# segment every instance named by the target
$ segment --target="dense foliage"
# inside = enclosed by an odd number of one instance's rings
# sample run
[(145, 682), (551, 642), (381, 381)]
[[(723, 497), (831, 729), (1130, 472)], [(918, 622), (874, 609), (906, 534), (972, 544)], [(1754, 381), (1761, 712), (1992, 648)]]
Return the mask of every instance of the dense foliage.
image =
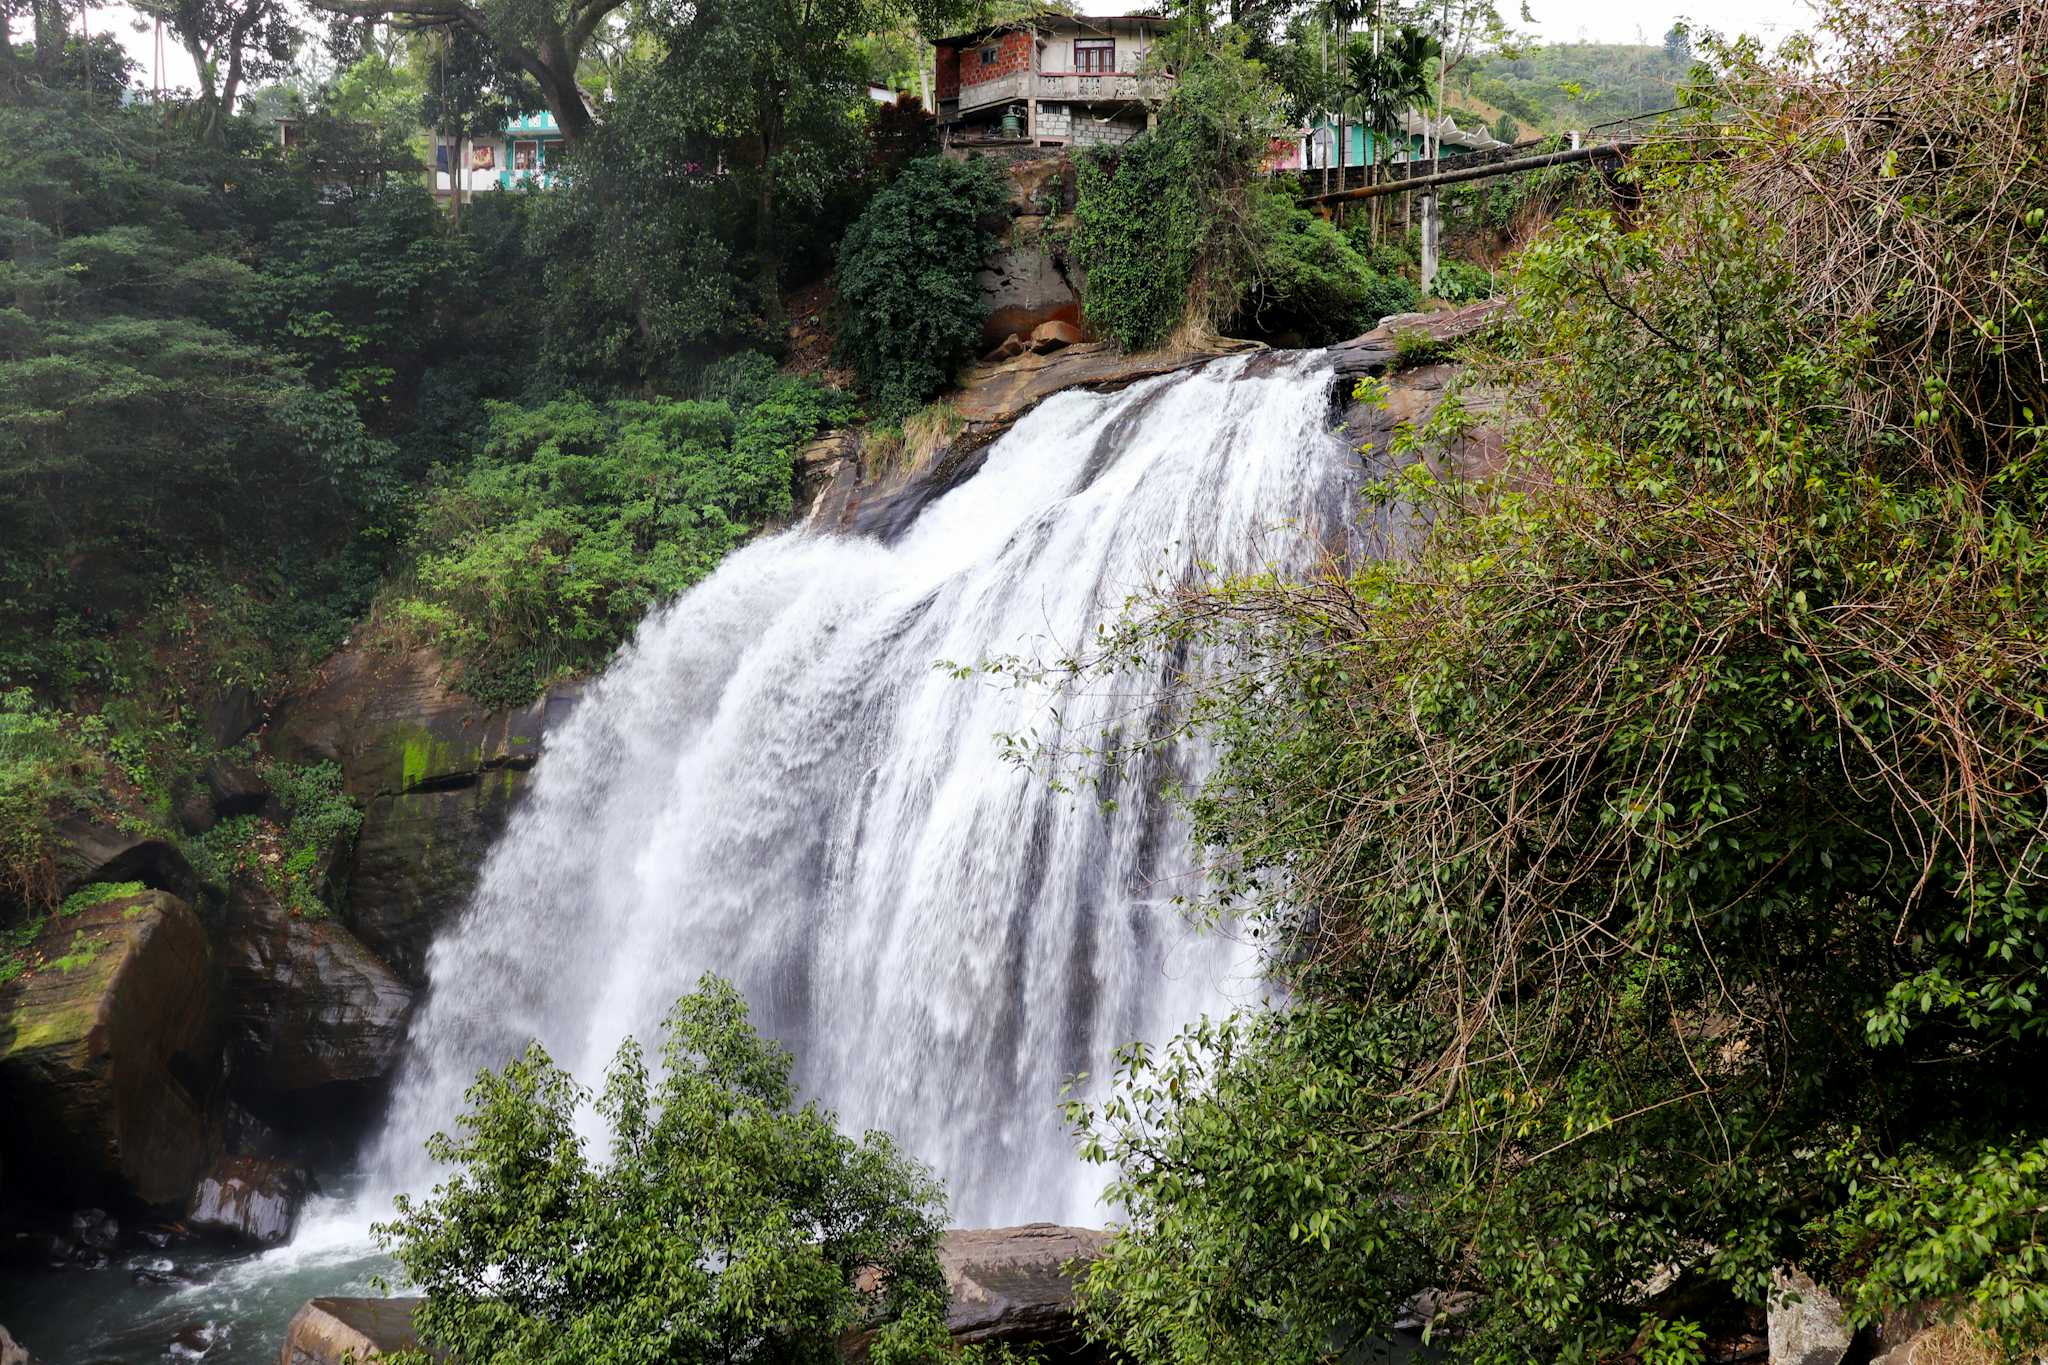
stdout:
[(1007, 209), (1007, 184), (992, 162), (929, 157), (910, 162), (892, 184), (875, 196), (841, 241), (836, 282), (841, 309), (837, 341), (841, 356), (856, 369), (882, 415), (899, 417), (917, 408), (947, 385), (980, 336), (985, 308), (976, 277), (998, 242), (993, 229)]
[[(1573, 215), (1522, 254), (1504, 327), (1483, 349), (1476, 377), (1522, 396), (1499, 470), (1409, 465), (1379, 490), (1426, 513), (1414, 554), (1291, 583), (1262, 577), (1184, 590), (1133, 621), (1114, 657), (1226, 644), (1233, 669), (1185, 679), (1189, 721), (1219, 742), (1221, 767), (1191, 802), (1222, 910), (1243, 916), (1290, 999), (1128, 1055), (1112, 1099), (1073, 1110), (1087, 1152), (1113, 1162), (1128, 1233), (1086, 1283), (1097, 1328), (1140, 1361), (1318, 1361), (1347, 1339), (1382, 1333), (1420, 1290), (1458, 1296), (1438, 1339), (1465, 1360), (1700, 1359), (1706, 1337), (1766, 1302), (1774, 1266), (1800, 1264), (1840, 1291), (1859, 1320), (1925, 1300), (2003, 1357), (2032, 1357), (2048, 1339), (2048, 1286), (2038, 1222), (2048, 1114), (2040, 1090), (2048, 948), (2040, 832), (2046, 820), (2042, 439), (2048, 112), (2038, 93), (2048, 16), (2026, 0), (1850, 1), (1830, 10), (1828, 40), (1767, 62), (1745, 47), (1719, 51), (1721, 110), (1641, 159), (1642, 213)], [(1452, 401), (1405, 448), (1447, 450), (1471, 419)]]
[(790, 511), (794, 453), (822, 424), (849, 416), (841, 400), (805, 380), (774, 375), (772, 365), (755, 356), (752, 364), (723, 363), (712, 377), (716, 399), (595, 401), (574, 395), (529, 408), (490, 404), (488, 432), (473, 463), (451, 472), (430, 494), (418, 531), (421, 549), (409, 583), (387, 607), (396, 625), (429, 638), (462, 665), (462, 686), (489, 701), (521, 702), (558, 675), (601, 665), (652, 604), (696, 582), (758, 525)]
[(1420, 300), (1416, 289), (1401, 271), (1413, 269), (1413, 263), (1400, 256), (1383, 274), (1346, 234), (1329, 222), (1299, 207), (1284, 188), (1264, 188), (1255, 193), (1253, 216), (1255, 266), (1231, 325), (1233, 332), (1286, 336), (1301, 344), (1326, 344), (1361, 334), (1389, 315), (1414, 309)]
[(1280, 123), (1279, 93), (1264, 79), (1259, 64), (1244, 55), (1242, 42), (1228, 41), (1193, 55), (1159, 114), (1156, 127), (1113, 152), (1103, 150), (1078, 159), (1076, 222), (1069, 247), (1086, 278), (1082, 307), (1094, 328), (1130, 349), (1155, 348), (1183, 328), (1211, 330), (1234, 311), (1251, 268), (1245, 220), (1254, 212), (1246, 190)]
[(431, 1153), (455, 1169), (429, 1198), (399, 1197), (397, 1217), (377, 1230), (411, 1281), (427, 1296), (414, 1319), (424, 1345), (480, 1365), (755, 1361), (780, 1365), (838, 1360), (838, 1339), (850, 1330), (879, 1329), (873, 1358), (899, 1365), (924, 1365), (954, 1358), (942, 1331), (933, 1339), (931, 1305), (945, 1293), (934, 1249), (944, 1217), (942, 1194), (930, 1176), (877, 1132), (850, 1139), (815, 1104), (796, 1105), (787, 1052), (753, 1032), (743, 1000), (729, 984), (707, 975), (665, 1021), (658, 1078), (632, 1039), (623, 1044), (593, 1102), (606, 1128), (608, 1155), (593, 1161), (576, 1126), (578, 1108), (594, 1099), (539, 1048), (474, 1083), (457, 1134), (432, 1138)]

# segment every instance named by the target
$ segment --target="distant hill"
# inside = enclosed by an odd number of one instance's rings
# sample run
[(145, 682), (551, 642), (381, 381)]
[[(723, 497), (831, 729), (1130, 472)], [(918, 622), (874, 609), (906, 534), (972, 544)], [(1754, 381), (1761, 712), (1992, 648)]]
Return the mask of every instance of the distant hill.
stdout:
[(1530, 48), (1515, 58), (1492, 57), (1451, 78), (1453, 107), (1466, 95), (1473, 106), (1488, 105), (1511, 116), (1522, 135), (1579, 127), (1672, 107), (1677, 86), (1691, 67), (1690, 46), (1681, 40), (1662, 45), (1573, 43)]

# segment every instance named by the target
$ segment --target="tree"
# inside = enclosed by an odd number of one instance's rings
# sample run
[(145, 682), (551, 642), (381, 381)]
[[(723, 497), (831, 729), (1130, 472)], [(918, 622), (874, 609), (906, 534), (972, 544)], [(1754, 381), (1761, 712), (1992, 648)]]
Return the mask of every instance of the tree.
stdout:
[(975, 276), (998, 241), (989, 226), (1004, 210), (1008, 189), (991, 162), (960, 163), (936, 156), (911, 162), (892, 184), (876, 195), (842, 241), (836, 282), (842, 317), (838, 338), (841, 356), (855, 367), (883, 414), (904, 415), (947, 385), (980, 336), (984, 309)]
[(424, 30), (460, 30), (492, 44), (501, 60), (531, 79), (570, 144), (583, 140), (595, 123), (594, 108), (577, 80), (578, 65), (597, 30), (625, 0), (543, 0), (537, 4), (515, 0), (365, 0), (313, 0), (317, 7), (334, 13)]
[[(424, 1345), (472, 1362), (620, 1365), (641, 1361), (802, 1363), (835, 1361), (837, 1340), (848, 1331), (880, 1328), (885, 1359), (932, 1359), (901, 1353), (894, 1322), (911, 1310), (904, 1334), (929, 1337), (929, 1305), (945, 1292), (934, 1249), (942, 1226), (943, 1196), (930, 1175), (877, 1132), (855, 1140), (838, 1133), (830, 1114), (794, 1101), (788, 1052), (753, 1032), (744, 1001), (729, 983), (706, 975), (663, 1023), (662, 1075), (654, 1080), (637, 1043), (624, 1042), (594, 1098), (535, 1045), (501, 1071), (480, 1073), (455, 1136), (436, 1135), (428, 1150), (455, 1169), (429, 1198), (399, 1197), (396, 1217), (375, 1231), (425, 1297), (415, 1321)], [(593, 1161), (576, 1129), (577, 1109), (593, 1100), (608, 1133), (609, 1155)]]
[(1690, 30), (1682, 23), (1674, 23), (1663, 37), (1663, 52), (1668, 63), (1677, 68), (1689, 67), (1692, 59), (1692, 48)]
[(225, 119), (233, 113), (244, 82), (268, 81), (285, 74), (302, 36), (282, 0), (138, 0), (137, 9), (164, 21), (192, 59), (198, 78), (198, 110), (202, 134), (216, 143), (223, 137)]
[(1710, 109), (1638, 158), (1639, 208), (1565, 216), (1520, 253), (1500, 331), (1472, 345), (1470, 383), (1519, 396), (1500, 424), (1503, 462), (1478, 475), (1446, 474), (1476, 415), (1456, 400), (1389, 451), (1375, 506), (1417, 530), (1398, 556), (1280, 582), (1269, 574), (1168, 590), (1101, 651), (1143, 673), (1209, 658), (1180, 684), (1186, 725), (1217, 744), (1218, 766), (1189, 807), (1214, 875), (1206, 907), (1254, 933), (1287, 997), (1154, 1050), (1133, 1049), (1106, 1101), (1072, 1109), (1087, 1154), (1114, 1165), (1126, 1231), (1084, 1284), (1097, 1328), (1140, 1362), (1312, 1361), (1384, 1329), (1423, 1288), (1464, 1301), (1444, 1350), (1462, 1361), (1702, 1359), (1702, 1336), (1762, 1309), (1777, 1266), (1797, 1264), (1836, 1291), (1862, 1325), (1911, 1306), (1963, 1318), (1983, 1359), (2033, 1359), (2048, 1339), (2048, 1286), (2038, 1220), (2048, 1163), (2048, 1111), (2036, 1080), (2048, 1042), (2048, 718), (2048, 558), (2043, 529), (2048, 172), (2035, 157), (2045, 115), (2029, 98), (2048, 40), (2019, 0), (1851, 0), (1832, 9), (1827, 40), (1768, 59), (1743, 46), (1716, 46)]

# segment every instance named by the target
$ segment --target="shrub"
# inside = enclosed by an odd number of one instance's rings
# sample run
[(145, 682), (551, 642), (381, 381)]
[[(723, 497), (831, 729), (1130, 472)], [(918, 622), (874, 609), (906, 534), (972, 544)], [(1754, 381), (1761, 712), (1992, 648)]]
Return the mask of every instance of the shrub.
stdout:
[(600, 666), (655, 602), (695, 583), (758, 526), (790, 512), (794, 454), (824, 423), (846, 414), (841, 400), (805, 380), (746, 368), (714, 372), (719, 390), (744, 401), (598, 400), (574, 395), (531, 408), (489, 404), (489, 437), (467, 468), (446, 475), (420, 516), (419, 555), (410, 585), (387, 602), (389, 618), (436, 643), (458, 663), (462, 686), (478, 699), (505, 704), (525, 701), (558, 675)]
[(1493, 272), (1484, 267), (1460, 260), (1444, 260), (1440, 265), (1431, 287), (1434, 296), (1452, 303), (1463, 303), (1491, 297), (1497, 291)]
[(1096, 151), (1077, 163), (1077, 201), (1070, 250), (1087, 277), (1082, 305), (1091, 325), (1130, 351), (1158, 346), (1184, 325), (1208, 330), (1237, 311), (1243, 290), (1258, 271), (1252, 217), (1259, 203), (1247, 190), (1280, 122), (1276, 92), (1235, 35), (1216, 48), (1190, 55), (1153, 129), (1114, 152)]
[(60, 889), (52, 856), (55, 837), (54, 817), (67, 808), (95, 806), (99, 788), (111, 777), (112, 765), (93, 747), (92, 738), (104, 733), (95, 722), (41, 706), (25, 688), (0, 692), (0, 921), (7, 918), (6, 910), (31, 911), (53, 907)]
[(1241, 301), (1235, 329), (1255, 328), (1266, 333), (1288, 333), (1307, 345), (1321, 345), (1355, 335), (1370, 328), (1384, 312), (1379, 311), (1389, 295), (1389, 282), (1370, 268), (1343, 233), (1332, 224), (1297, 206), (1283, 189), (1255, 189), (1256, 266), (1254, 275)]
[[(1227, 658), (1230, 668), (1187, 680), (1185, 719), (1218, 744), (1219, 766), (1190, 804), (1218, 902), (1257, 932), (1289, 1001), (1132, 1054), (1109, 1099), (1073, 1109), (1088, 1154), (1115, 1163), (1127, 1231), (1085, 1281), (1096, 1326), (1138, 1361), (1310, 1361), (1384, 1329), (1420, 1289), (1472, 1295), (1446, 1352), (1467, 1361), (1584, 1360), (1695, 1351), (1708, 1306), (1758, 1309), (1780, 1264), (1810, 1268), (1864, 1321), (1930, 1297), (1996, 1338), (2000, 1358), (2032, 1359), (2048, 1339), (2040, 1223), (2048, 1126), (2037, 1079), (2048, 1040), (2048, 719), (2048, 557), (2042, 320), (2048, 317), (2048, 171), (2037, 156), (2048, 112), (2032, 95), (2048, 32), (2017, 0), (1848, 0), (1831, 8), (1828, 43), (1716, 52), (1726, 122), (1701, 121), (1640, 156), (1641, 212), (1568, 214), (1519, 256), (1502, 331), (1476, 344), (1477, 380), (1515, 399), (1499, 475), (1466, 482), (1412, 463), (1376, 491), (1422, 529), (1405, 555), (1286, 583), (1266, 575), (1180, 590), (1103, 647), (1114, 660)], [(1448, 446), (1473, 420), (1452, 400), (1403, 454)]]
[(902, 417), (946, 387), (979, 338), (984, 311), (976, 277), (998, 241), (988, 225), (1005, 210), (1007, 191), (1001, 172), (989, 161), (955, 162), (938, 156), (910, 161), (893, 182), (874, 197), (847, 233), (839, 252), (837, 288), (840, 311), (838, 342), (840, 356), (855, 368), (881, 416)]
[[(934, 1180), (881, 1133), (847, 1138), (815, 1103), (795, 1104), (789, 1053), (755, 1033), (737, 991), (707, 975), (665, 1021), (658, 1080), (633, 1039), (622, 1045), (595, 1097), (559, 1068), (537, 1044), (502, 1070), (480, 1073), (455, 1135), (436, 1134), (427, 1149), (453, 1170), (429, 1198), (398, 1197), (395, 1219), (375, 1231), (425, 1298), (415, 1320), (423, 1345), (459, 1359), (513, 1364), (574, 1360), (599, 1365), (658, 1360), (688, 1364), (743, 1360), (825, 1364), (838, 1359), (836, 1342), (847, 1331), (882, 1328), (877, 1357), (904, 1365), (938, 1365), (929, 1305), (945, 1291), (934, 1248), (943, 1225), (943, 1195)], [(607, 1129), (603, 1159), (592, 1161), (578, 1130), (578, 1109), (591, 1104)], [(916, 1311), (900, 1333), (889, 1325), (908, 1308)]]

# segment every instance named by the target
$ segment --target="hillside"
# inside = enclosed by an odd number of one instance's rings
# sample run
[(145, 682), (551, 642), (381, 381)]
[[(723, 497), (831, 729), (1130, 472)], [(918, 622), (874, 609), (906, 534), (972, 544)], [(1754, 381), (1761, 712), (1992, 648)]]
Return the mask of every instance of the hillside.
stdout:
[(1461, 97), (1503, 110), (1519, 124), (1523, 132), (1554, 132), (1668, 108), (1675, 102), (1675, 90), (1692, 65), (1689, 45), (1682, 40), (1665, 45), (1571, 43), (1529, 48), (1513, 58), (1496, 56), (1476, 65), (1461, 80), (1454, 76), (1451, 102), (1456, 108)]

